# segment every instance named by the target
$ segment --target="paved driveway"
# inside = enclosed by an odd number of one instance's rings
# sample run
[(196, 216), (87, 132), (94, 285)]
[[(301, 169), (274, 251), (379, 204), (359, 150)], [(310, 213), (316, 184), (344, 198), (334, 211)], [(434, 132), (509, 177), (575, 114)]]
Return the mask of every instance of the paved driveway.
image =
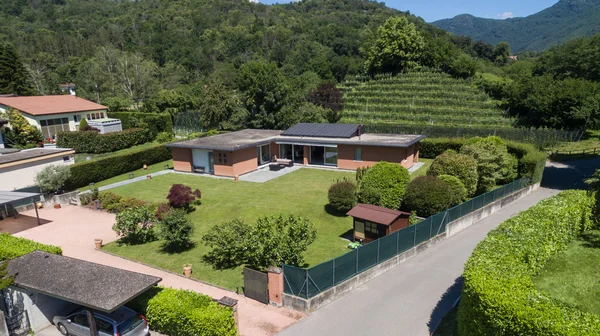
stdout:
[(440, 320), (450, 309), (459, 296), (462, 287), (461, 278), (464, 264), (476, 246), (487, 234), (492, 229), (507, 219), (535, 204), (542, 199), (557, 194), (558, 190), (540, 189), (482, 220), (455, 236), (438, 244), (358, 288), (350, 294), (320, 309), (302, 321), (283, 331), (278, 335), (287, 336), (326, 335), (336, 336), (363, 335), (426, 336), (436, 327)]
[[(57, 245), (61, 247), (64, 255), (97, 263), (161, 277), (163, 286), (193, 290), (210, 296), (216, 299), (226, 296), (238, 299), (239, 327), (240, 335), (273, 335), (300, 319), (305, 315), (291, 310), (265, 305), (235, 293), (192, 280), (167, 272), (117, 257), (95, 250), (94, 245), (94, 238), (104, 239), (104, 243), (114, 241), (118, 238), (111, 228), (115, 220), (115, 215), (75, 206), (65, 206), (60, 209), (49, 208), (40, 210), (40, 217), (47, 223), (15, 234), (14, 235), (47, 244)], [(22, 214), (26, 216), (35, 216), (34, 210)]]

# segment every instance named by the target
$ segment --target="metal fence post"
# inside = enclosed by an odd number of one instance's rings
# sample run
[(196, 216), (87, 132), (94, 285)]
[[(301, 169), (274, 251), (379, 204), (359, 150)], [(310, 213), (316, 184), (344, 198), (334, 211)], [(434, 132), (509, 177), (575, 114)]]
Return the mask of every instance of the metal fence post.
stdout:
[(309, 288), (308, 288), (310, 284), (309, 281), (309, 276), (308, 269), (306, 269), (306, 285), (307, 283), (306, 290), (306, 297), (308, 300), (309, 296)]
[(332, 286), (335, 286), (335, 258), (333, 259), (332, 272)]
[(396, 231), (396, 237), (397, 235), (396, 244), (396, 255), (400, 254), (399, 253), (399, 238), (400, 234), (398, 233), (401, 231)]
[(377, 260), (376, 264), (379, 264), (380, 254), (380, 239), (377, 239)]
[(358, 255), (358, 251), (360, 247), (358, 248), (356, 248), (356, 269), (355, 274), (358, 274), (358, 269), (359, 271), (358, 264), (359, 260)]
[(415, 226), (413, 238), (413, 247), (416, 246), (416, 238), (417, 228), (418, 224), (416, 225)]

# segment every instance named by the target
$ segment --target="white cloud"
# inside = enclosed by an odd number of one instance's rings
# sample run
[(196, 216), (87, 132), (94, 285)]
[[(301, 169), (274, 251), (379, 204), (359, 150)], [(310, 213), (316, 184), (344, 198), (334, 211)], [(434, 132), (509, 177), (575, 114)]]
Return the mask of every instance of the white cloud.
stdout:
[(497, 13), (496, 18), (503, 19), (513, 18), (514, 17), (513, 12), (504, 12), (500, 14), (498, 14)]

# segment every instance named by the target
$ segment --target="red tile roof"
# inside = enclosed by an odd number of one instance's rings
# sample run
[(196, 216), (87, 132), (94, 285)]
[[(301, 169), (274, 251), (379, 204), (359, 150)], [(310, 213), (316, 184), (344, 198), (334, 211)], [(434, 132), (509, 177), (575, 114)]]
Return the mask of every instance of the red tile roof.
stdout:
[(106, 110), (108, 107), (75, 96), (67, 95), (52, 95), (48, 96), (32, 96), (4, 97), (0, 97), (0, 105), (5, 105), (31, 115), (42, 115), (66, 113), (99, 110)]
[(373, 205), (365, 204), (357, 204), (354, 208), (350, 210), (347, 214), (353, 217), (363, 219), (375, 223), (386, 225), (390, 225), (397, 219), (402, 216), (410, 216), (410, 213), (394, 210), (389, 209)]

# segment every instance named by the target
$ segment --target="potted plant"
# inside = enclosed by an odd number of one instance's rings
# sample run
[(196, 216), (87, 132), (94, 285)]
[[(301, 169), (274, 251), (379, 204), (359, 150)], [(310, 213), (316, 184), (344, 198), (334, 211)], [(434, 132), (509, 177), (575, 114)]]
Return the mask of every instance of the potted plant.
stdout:
[(59, 203), (57, 203), (52, 206), (56, 209), (60, 209), (61, 208), (61, 204)]
[(101, 248), (103, 244), (103, 240), (101, 239), (94, 239), (95, 247), (96, 249), (100, 249)]
[(192, 265), (190, 264), (184, 264), (183, 266), (183, 270), (185, 277), (190, 277), (192, 270)]

